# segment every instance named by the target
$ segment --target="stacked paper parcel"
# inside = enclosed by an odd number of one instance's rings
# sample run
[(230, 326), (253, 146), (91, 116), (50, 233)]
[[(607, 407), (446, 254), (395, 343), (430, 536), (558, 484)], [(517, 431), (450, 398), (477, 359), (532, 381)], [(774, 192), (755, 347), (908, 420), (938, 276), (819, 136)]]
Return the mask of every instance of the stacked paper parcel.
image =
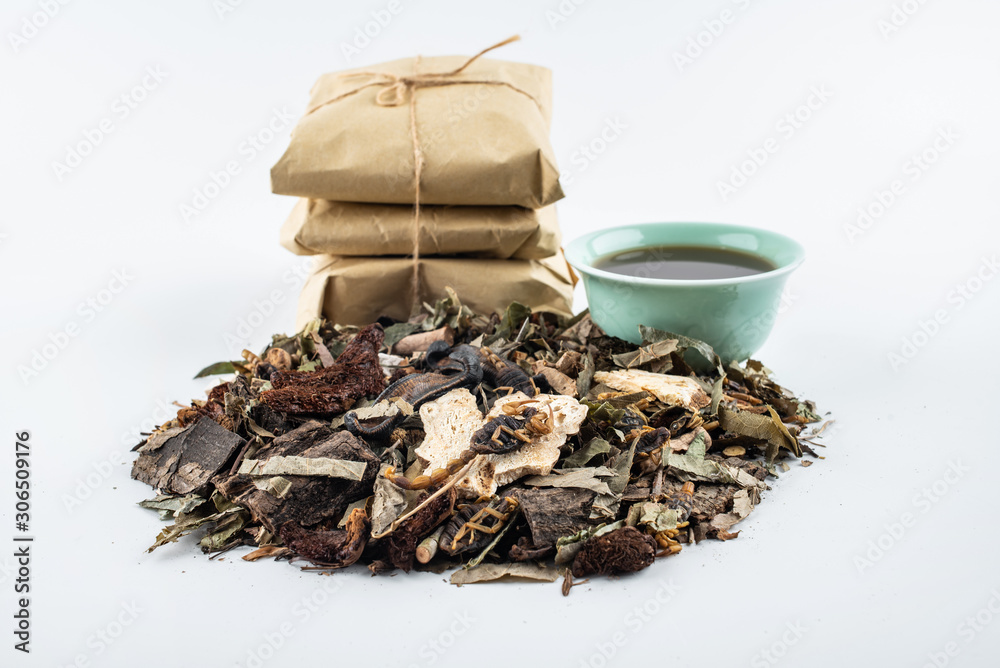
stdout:
[(294, 129), (288, 150), (271, 170), (273, 192), (301, 197), (281, 230), (281, 243), (295, 254), (320, 256), (300, 296), (299, 326), (320, 315), (340, 324), (367, 324), (382, 316), (406, 320), (417, 302), (434, 302), (451, 286), (466, 305), (479, 312), (500, 312), (514, 299), (537, 309), (569, 314), (574, 278), (560, 251), (560, 235), (553, 203), (563, 196), (548, 135), (551, 112), (551, 71), (538, 66), (478, 58), (459, 71), (470, 59), (463, 57), (407, 58), (359, 70), (323, 75), (313, 88), (307, 112)]

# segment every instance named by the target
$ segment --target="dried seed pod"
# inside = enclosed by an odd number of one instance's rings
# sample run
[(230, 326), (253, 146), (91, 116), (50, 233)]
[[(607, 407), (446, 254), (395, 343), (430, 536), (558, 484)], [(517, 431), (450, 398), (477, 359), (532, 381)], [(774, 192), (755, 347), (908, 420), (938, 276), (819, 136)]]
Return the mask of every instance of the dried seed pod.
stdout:
[(632, 527), (624, 527), (597, 537), (590, 538), (582, 547), (573, 562), (572, 574), (578, 578), (590, 574), (599, 574), (603, 575), (634, 572), (644, 569), (653, 563), (656, 547), (656, 543), (652, 537)]
[(281, 348), (270, 348), (265, 355), (264, 361), (278, 370), (285, 371), (292, 369), (292, 357), (287, 351)]

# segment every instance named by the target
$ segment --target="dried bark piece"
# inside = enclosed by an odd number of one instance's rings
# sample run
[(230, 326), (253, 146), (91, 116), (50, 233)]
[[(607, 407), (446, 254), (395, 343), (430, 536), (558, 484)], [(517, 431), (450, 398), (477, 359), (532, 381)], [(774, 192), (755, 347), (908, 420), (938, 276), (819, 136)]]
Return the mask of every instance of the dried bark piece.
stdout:
[(575, 380), (555, 368), (547, 366), (543, 366), (538, 372), (549, 384), (553, 390), (559, 394), (572, 397), (577, 397), (577, 385)]
[(652, 394), (660, 401), (669, 405), (679, 405), (689, 410), (697, 411), (711, 404), (711, 398), (693, 378), (664, 374), (632, 369), (631, 370), (599, 371), (593, 376), (596, 382), (605, 384), (616, 390), (627, 392), (635, 392), (646, 391)]
[(572, 573), (577, 577), (593, 574), (603, 575), (636, 572), (645, 568), (653, 563), (657, 544), (652, 537), (632, 527), (623, 528), (589, 539), (580, 550), (573, 562)]
[(360, 331), (331, 366), (310, 372), (286, 371), (275, 371), (270, 377), (273, 389), (260, 394), (262, 401), (275, 410), (291, 414), (310, 414), (325, 415), (342, 413), (351, 408), (358, 399), (366, 396), (379, 394), (386, 386), (378, 354), (384, 339), (384, 332), (380, 324), (371, 324)]
[(378, 457), (361, 441), (346, 431), (337, 432), (322, 423), (312, 421), (274, 440), (270, 446), (256, 453), (255, 458), (265, 462), (271, 457), (296, 456), (306, 458), (336, 459), (365, 463), (365, 468), (361, 481), (321, 476), (287, 475), (281, 476), (291, 484), (280, 498), (258, 487), (261, 477), (238, 473), (234, 475), (216, 479), (217, 488), (227, 499), (249, 509), (255, 520), (259, 521), (272, 533), (277, 533), (277, 528), (289, 521), (294, 521), (307, 528), (338, 515), (351, 503), (371, 495), (380, 463)]
[(545, 559), (552, 554), (555, 546), (537, 547), (525, 536), (521, 536), (515, 544), (511, 546), (508, 555), (511, 560), (516, 562)]
[(555, 368), (562, 373), (568, 376), (576, 376), (582, 368), (582, 356), (580, 352), (574, 351), (566, 351), (560, 357), (555, 364)]
[(570, 488), (551, 488), (553, 489), (517, 490), (516, 496), (521, 505), (521, 509), (529, 525), (534, 545), (539, 548), (553, 547), (559, 538), (574, 534), (591, 526), (589, 519), (596, 493), (590, 490)]
[(392, 348), (392, 353), (396, 355), (408, 356), (414, 353), (427, 351), (431, 344), (438, 341), (443, 341), (450, 347), (454, 342), (454, 331), (448, 324), (442, 327), (428, 332), (421, 332), (412, 334), (405, 337), (398, 341)]
[(244, 439), (232, 432), (225, 429), (209, 417), (200, 417), (194, 424), (153, 434), (138, 450), (139, 456), (133, 464), (132, 477), (164, 491), (179, 494), (195, 493), (204, 496), (210, 491), (210, 481), (245, 443)]
[[(422, 539), (434, 531), (437, 526), (450, 517), (457, 496), (453, 487), (449, 492), (435, 499), (429, 504), (406, 521), (389, 537), (387, 549), (389, 560), (394, 566), (401, 569), (405, 572), (409, 572), (412, 567), (416, 552), (417, 546)], [(417, 503), (424, 501), (430, 495), (425, 492), (417, 499)]]
[(321, 531), (312, 531), (305, 529), (293, 521), (285, 522), (278, 533), (282, 542), (296, 554), (318, 565), (334, 568), (343, 568), (351, 565), (359, 559), (368, 541), (370, 524), (364, 510), (357, 507), (350, 513), (345, 530)]

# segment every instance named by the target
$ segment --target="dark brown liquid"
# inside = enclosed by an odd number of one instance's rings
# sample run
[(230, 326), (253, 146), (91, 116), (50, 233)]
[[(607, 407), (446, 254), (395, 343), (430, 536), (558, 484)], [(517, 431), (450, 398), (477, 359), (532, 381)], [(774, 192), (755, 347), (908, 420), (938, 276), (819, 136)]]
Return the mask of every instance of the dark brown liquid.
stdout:
[(594, 263), (595, 268), (619, 274), (648, 278), (692, 280), (736, 278), (771, 271), (777, 268), (773, 263), (761, 257), (740, 251), (700, 246), (660, 246), (630, 250), (602, 257)]

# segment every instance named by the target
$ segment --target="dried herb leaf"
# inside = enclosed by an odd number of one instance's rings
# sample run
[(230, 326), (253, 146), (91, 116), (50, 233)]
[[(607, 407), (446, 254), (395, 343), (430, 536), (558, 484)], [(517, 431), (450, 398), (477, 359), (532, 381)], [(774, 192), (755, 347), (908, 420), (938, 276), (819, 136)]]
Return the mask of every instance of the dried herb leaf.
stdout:
[(612, 356), (612, 360), (618, 365), (626, 369), (637, 368), (668, 356), (678, 348), (678, 341), (674, 339), (663, 339), (638, 348), (634, 351)]
[(360, 481), (364, 476), (367, 464), (364, 462), (317, 457), (283, 456), (273, 456), (265, 460), (244, 459), (236, 473), (254, 476), (274, 476), (289, 475), (342, 478), (349, 480)]
[(523, 484), (534, 487), (552, 487), (588, 489), (602, 495), (612, 495), (613, 493), (604, 478), (611, 478), (615, 476), (616, 472), (606, 467), (592, 467), (594, 468), (558, 469), (545, 476), (533, 476), (522, 480)]
[(469, 570), (461, 569), (453, 573), (451, 577), (451, 584), (460, 585), (496, 581), (504, 578), (525, 579), (548, 582), (555, 582), (559, 577), (559, 571), (552, 567), (538, 565), (532, 562), (515, 562), (500, 564), (485, 564)]
[(219, 375), (235, 373), (245, 368), (243, 360), (225, 361), (216, 363), (208, 366), (201, 370), (194, 378), (196, 379), (214, 375)]
[(790, 434), (776, 413), (769, 407), (767, 416), (720, 406), (719, 413), (720, 426), (724, 429), (745, 436), (768, 442), (767, 455), (767, 462), (772, 465), (777, 458), (780, 448), (785, 448), (801, 458), (802, 452), (797, 439)]
[(650, 327), (639, 325), (639, 331), (644, 345), (667, 339), (677, 340), (678, 351), (694, 351), (707, 366), (716, 371), (720, 375), (724, 374), (722, 361), (711, 346), (703, 341), (682, 335), (676, 334)]
[(603, 454), (609, 452), (611, 448), (610, 442), (600, 437), (595, 437), (588, 442), (584, 447), (563, 460), (563, 468), (576, 468), (585, 466), (592, 458), (599, 454)]

